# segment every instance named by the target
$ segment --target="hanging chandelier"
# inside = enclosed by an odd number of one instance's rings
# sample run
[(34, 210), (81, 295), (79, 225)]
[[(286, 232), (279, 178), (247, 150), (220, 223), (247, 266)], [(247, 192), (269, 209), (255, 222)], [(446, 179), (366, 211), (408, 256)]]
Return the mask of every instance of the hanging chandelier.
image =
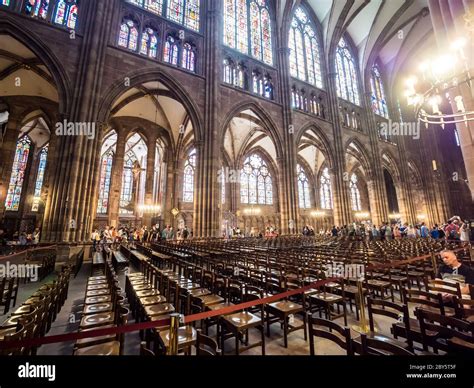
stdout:
[[(466, 52), (470, 53), (472, 42), (463, 37), (452, 42), (448, 52), (436, 58), (430, 58), (423, 61), (419, 68), (420, 76), (411, 76), (406, 81), (406, 89), (405, 93), (408, 105), (414, 108), (416, 119), (426, 125), (431, 124), (441, 125), (444, 129), (445, 124), (467, 123), (474, 120), (474, 110), (466, 110), (464, 95), (474, 99), (472, 84), (473, 78), (471, 74), (472, 54), (466, 56)], [(443, 112), (441, 108), (448, 104), (452, 108), (450, 112)]]

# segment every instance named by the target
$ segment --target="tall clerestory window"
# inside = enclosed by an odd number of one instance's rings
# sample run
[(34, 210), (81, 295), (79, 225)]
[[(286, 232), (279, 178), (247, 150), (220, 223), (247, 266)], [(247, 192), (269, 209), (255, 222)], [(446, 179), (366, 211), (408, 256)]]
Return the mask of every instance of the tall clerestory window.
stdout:
[(195, 31), (200, 31), (200, 0), (167, 0), (166, 2), (162, 0), (128, 0), (128, 2), (145, 9), (160, 16), (165, 15), (170, 20), (176, 23)]
[(372, 68), (371, 77), (371, 94), (372, 108), (374, 112), (379, 115), (388, 119), (389, 117), (386, 96), (384, 90), (382, 78), (380, 71), (377, 65)]
[(357, 74), (355, 60), (347, 43), (342, 37), (336, 50), (336, 67), (337, 79), (336, 83), (338, 96), (356, 105), (360, 105), (360, 99)]
[(19, 210), (22, 192), (25, 179), (25, 175), (32, 146), (31, 139), (27, 136), (23, 136), (17, 143), (14, 161), (11, 172), (11, 176), (7, 194), (5, 206), (7, 211), (17, 211)]
[(305, 171), (298, 163), (297, 167), (298, 187), (299, 203), (299, 207), (303, 209), (307, 209), (311, 208), (310, 194), (309, 181)]
[(325, 167), (322, 172), (320, 179), (320, 195), (321, 209), (333, 209), (332, 187), (331, 183), (331, 179), (328, 167)]
[(253, 154), (245, 160), (243, 169), (241, 171), (241, 204), (248, 204), (273, 205), (273, 193), (272, 176), (266, 163), (258, 154)]
[(137, 23), (130, 19), (124, 19), (121, 25), (119, 37), (119, 46), (126, 48), (133, 51), (137, 51), (138, 45), (138, 35), (139, 35)]
[(141, 43), (140, 54), (147, 56), (156, 60), (157, 56), (158, 42), (158, 37), (156, 31), (150, 27), (146, 27), (142, 34)]
[(103, 141), (101, 152), (100, 174), (99, 187), (99, 197), (97, 209), (97, 214), (107, 214), (109, 209), (109, 200), (112, 176), (112, 171), (115, 153), (116, 153), (117, 141), (117, 133), (113, 130)]
[(352, 210), (355, 211), (360, 211), (362, 210), (361, 201), (360, 191), (358, 185), (358, 179), (357, 174), (353, 173), (350, 179), (350, 193), (352, 206)]
[(192, 149), (188, 155), (185, 165), (184, 169), (183, 186), (183, 202), (190, 203), (194, 202), (194, 186), (195, 180), (196, 158), (196, 150)]
[(47, 19), (50, 0), (25, 0), (24, 5), (23, 12), (28, 15), (34, 17), (35, 17), (46, 20)]
[(294, 77), (309, 83), (319, 88), (323, 87), (321, 67), (320, 48), (317, 35), (313, 26), (304, 8), (300, 7), (295, 11), (289, 34), (290, 62), (290, 74)]
[(224, 0), (224, 44), (242, 53), (250, 56), (269, 65), (273, 65), (272, 29), (269, 5), (271, 3), (267, 0)]
[(39, 160), (37, 173), (35, 185), (34, 195), (32, 208), (32, 212), (38, 212), (39, 210), (41, 199), (42, 190), (45, 176), (47, 161), (49, 149), (49, 145), (45, 145), (41, 150), (39, 156)]
[(74, 30), (76, 26), (78, 13), (78, 5), (76, 0), (59, 0), (56, 5), (53, 21), (57, 24), (68, 28)]

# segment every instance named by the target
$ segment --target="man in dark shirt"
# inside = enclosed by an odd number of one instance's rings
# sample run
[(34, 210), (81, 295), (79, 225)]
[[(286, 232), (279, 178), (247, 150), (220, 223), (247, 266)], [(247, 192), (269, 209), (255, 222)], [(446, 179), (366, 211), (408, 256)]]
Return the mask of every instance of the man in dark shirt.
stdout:
[(469, 294), (469, 285), (474, 285), (474, 270), (467, 266), (461, 263), (454, 252), (449, 250), (445, 250), (441, 252), (441, 256), (445, 265), (440, 266), (436, 278), (446, 280), (450, 279), (459, 281), (460, 279), (462, 283), (465, 283), (465, 286), (461, 290), (463, 294)]

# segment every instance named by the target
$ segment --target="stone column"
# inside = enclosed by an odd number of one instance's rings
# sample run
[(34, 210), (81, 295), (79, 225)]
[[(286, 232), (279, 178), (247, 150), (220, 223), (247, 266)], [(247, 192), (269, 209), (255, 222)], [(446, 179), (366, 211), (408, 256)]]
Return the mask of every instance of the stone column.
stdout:
[[(341, 226), (352, 221), (352, 214), (348, 186), (348, 181), (344, 179), (347, 175), (346, 167), (345, 154), (342, 138), (343, 139), (341, 118), (338, 111), (339, 102), (336, 93), (336, 81), (337, 73), (331, 71), (328, 75), (328, 83), (327, 87), (328, 97), (328, 106), (329, 120), (333, 122), (334, 138), (334, 166), (332, 166), (334, 181), (333, 188), (334, 210), (334, 224)], [(329, 56), (334, 59), (329, 61), (329, 67), (335, 60), (334, 55)]]
[(196, 181), (195, 188), (193, 229), (195, 237), (215, 237), (220, 235), (219, 216), (219, 188), (218, 177), (220, 144), (222, 135), (219, 130), (218, 112), (219, 106), (219, 81), (220, 67), (220, 61), (219, 50), (221, 42), (219, 31), (222, 1), (210, 0), (207, 3), (207, 11), (205, 27), (205, 74), (206, 79), (204, 123), (204, 128), (201, 128), (201, 138), (197, 139), (197, 165), (195, 177)]

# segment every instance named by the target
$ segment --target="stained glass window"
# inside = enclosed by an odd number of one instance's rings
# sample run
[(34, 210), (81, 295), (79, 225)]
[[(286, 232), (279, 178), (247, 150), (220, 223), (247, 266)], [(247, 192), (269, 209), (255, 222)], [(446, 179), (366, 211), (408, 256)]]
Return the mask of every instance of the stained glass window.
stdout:
[(224, 44), (241, 52), (251, 56), (270, 65), (274, 64), (273, 63), (272, 30), (270, 12), (268, 7), (267, 0), (224, 0)]
[(152, 28), (148, 27), (143, 31), (142, 37), (140, 53), (147, 56), (151, 58), (155, 58), (155, 60), (157, 56), (157, 52), (158, 40), (157, 33)]
[(166, 14), (167, 18), (174, 22), (196, 31), (199, 31), (200, 27), (200, 0), (168, 0), (167, 10)]
[(357, 174), (353, 173), (350, 180), (350, 191), (352, 207), (353, 211), (361, 211), (362, 209), (360, 192), (358, 186), (358, 181)]
[(47, 17), (49, 5), (49, 0), (26, 0), (24, 4), (24, 12), (28, 15), (40, 18), (42, 19), (46, 19)]
[(138, 134), (134, 134), (129, 139), (126, 144), (123, 172), (122, 175), (122, 186), (120, 200), (120, 213), (129, 215), (134, 214), (137, 205), (143, 204), (144, 202), (146, 179), (147, 157), (147, 147), (143, 138)]
[(141, 7), (149, 11), (159, 15), (162, 15), (163, 5), (163, 0), (126, 0), (129, 2), (133, 4)]
[(243, 169), (241, 171), (241, 203), (246, 204), (250, 204), (273, 205), (273, 192), (272, 177), (265, 161), (258, 154), (253, 154), (245, 160)]
[(138, 31), (137, 24), (133, 21), (129, 19), (126, 19), (122, 22), (119, 37), (119, 46), (129, 49), (133, 51), (136, 51), (138, 47)]
[(329, 172), (329, 168), (325, 167), (322, 172), (320, 179), (320, 195), (321, 209), (333, 209), (332, 187), (331, 182), (331, 178)]
[(372, 90), (371, 96), (372, 108), (375, 113), (386, 118), (389, 118), (386, 98), (383, 86), (382, 78), (378, 66), (374, 66), (372, 69), (371, 80), (371, 92)]
[(56, 9), (54, 17), (54, 22), (59, 25), (66, 26), (71, 29), (75, 29), (77, 20), (78, 8), (76, 0), (59, 0), (56, 6)]
[(196, 157), (196, 151), (194, 148), (189, 154), (185, 164), (184, 170), (183, 189), (183, 202), (190, 203), (194, 202), (194, 183), (195, 179)]
[(233, 69), (233, 80), (234, 86), (244, 89), (245, 89), (245, 85), (246, 81), (244, 68), (243, 65), (239, 64), (238, 66)]
[(189, 43), (185, 43), (183, 46), (182, 57), (182, 66), (183, 68), (192, 72), (195, 72), (195, 63), (196, 59), (195, 50), (193, 46)]
[(176, 40), (173, 36), (169, 35), (167, 39), (165, 44), (164, 55), (164, 61), (173, 65), (173, 66), (177, 66), (178, 64), (178, 58), (179, 48), (178, 44)]
[(49, 147), (48, 145), (43, 147), (39, 155), (39, 159), (38, 168), (35, 186), (33, 202), (32, 208), (32, 212), (38, 212), (41, 199), (42, 190), (45, 174)]
[(299, 207), (303, 209), (307, 209), (311, 208), (310, 194), (309, 181), (305, 172), (303, 168), (298, 164), (297, 167), (298, 187), (299, 203)]
[(0, 5), (5, 6), (9, 6), (10, 4), (10, 0), (1, 0), (0, 3)]
[(261, 75), (258, 71), (254, 71), (253, 74), (253, 92), (258, 95), (263, 96), (264, 90), (263, 83), (263, 79)]
[(358, 82), (356, 70), (355, 60), (345, 40), (342, 37), (336, 50), (336, 65), (337, 81), (336, 83), (338, 96), (355, 104), (360, 105)]
[(290, 62), (290, 72), (293, 77), (298, 78), (309, 83), (321, 88), (323, 87), (320, 59), (320, 51), (318, 39), (312, 24), (305, 10), (300, 6), (295, 12), (292, 22), (289, 34)]
[(117, 139), (117, 135), (115, 131), (114, 131), (105, 138), (102, 145), (101, 156), (100, 172), (99, 191), (99, 197), (97, 209), (97, 214), (108, 214), (109, 199), (112, 175), (112, 169), (114, 160), (114, 156), (116, 151)]
[(223, 63), (224, 69), (224, 82), (231, 85), (233, 84), (233, 63), (228, 59), (224, 59)]
[(461, 143), (458, 130), (457, 128), (454, 128), (454, 135), (455, 139), (455, 143), (459, 148), (461, 145)]
[(30, 138), (24, 135), (17, 143), (14, 161), (12, 166), (10, 182), (7, 194), (5, 206), (7, 211), (18, 211), (20, 204), (25, 175), (32, 144)]
[(263, 96), (266, 98), (273, 100), (274, 99), (273, 84), (270, 77), (267, 74), (264, 78), (264, 92)]

